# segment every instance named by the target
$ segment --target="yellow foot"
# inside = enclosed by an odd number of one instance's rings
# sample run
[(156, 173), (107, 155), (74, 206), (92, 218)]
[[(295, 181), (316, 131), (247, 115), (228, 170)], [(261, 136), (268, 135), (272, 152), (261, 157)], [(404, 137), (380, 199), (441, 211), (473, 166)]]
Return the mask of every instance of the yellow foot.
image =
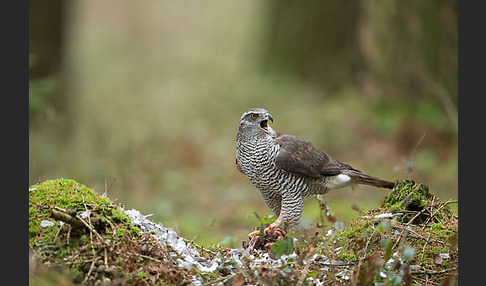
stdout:
[[(248, 234), (248, 236), (251, 240), (255, 235), (260, 235), (260, 229), (256, 229), (258, 230), (252, 231), (252, 232)], [(265, 228), (264, 231), (265, 234), (266, 232), (268, 229), (269, 228)]]
[(256, 230), (248, 234), (248, 236), (251, 240), (253, 237), (254, 236), (258, 234), (260, 234), (260, 230)]
[[(270, 226), (264, 229), (264, 236), (268, 235), (268, 233), (274, 231), (278, 231), (280, 235), (285, 236), (286, 234), (286, 233), (283, 229), (279, 228), (278, 227), (274, 225), (270, 225)], [(248, 234), (248, 236), (251, 240), (256, 234), (260, 235), (260, 229), (258, 229)]]

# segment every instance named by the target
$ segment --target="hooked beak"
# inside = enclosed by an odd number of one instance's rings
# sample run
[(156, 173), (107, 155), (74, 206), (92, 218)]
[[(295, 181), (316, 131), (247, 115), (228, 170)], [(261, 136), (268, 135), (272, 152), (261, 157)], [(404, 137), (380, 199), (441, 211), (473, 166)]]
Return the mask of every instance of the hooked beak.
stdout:
[(263, 118), (260, 122), (260, 124), (261, 128), (265, 130), (266, 131), (268, 131), (268, 120), (271, 120), (273, 123), (273, 117), (268, 113), (266, 113)]
[(268, 113), (266, 113), (264, 118), (266, 119), (264, 120), (271, 120), (273, 124), (273, 117)]

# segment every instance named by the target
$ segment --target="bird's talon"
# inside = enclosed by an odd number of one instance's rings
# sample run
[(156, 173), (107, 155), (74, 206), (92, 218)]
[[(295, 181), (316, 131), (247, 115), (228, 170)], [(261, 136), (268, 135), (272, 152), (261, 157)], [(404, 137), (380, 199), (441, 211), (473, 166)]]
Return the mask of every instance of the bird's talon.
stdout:
[(251, 240), (255, 235), (260, 234), (260, 230), (256, 230), (248, 234), (248, 236)]

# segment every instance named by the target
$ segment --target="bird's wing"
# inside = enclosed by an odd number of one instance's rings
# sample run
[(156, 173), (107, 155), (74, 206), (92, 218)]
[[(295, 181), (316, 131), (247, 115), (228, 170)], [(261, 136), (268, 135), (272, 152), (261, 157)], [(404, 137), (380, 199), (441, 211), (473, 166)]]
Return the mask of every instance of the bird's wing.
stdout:
[(311, 178), (318, 179), (324, 176), (331, 176), (341, 174), (343, 168), (347, 169), (351, 167), (334, 159), (317, 148), (308, 141), (292, 135), (278, 134), (275, 138), (275, 143), (281, 146), (275, 161), (276, 167), (285, 171)]

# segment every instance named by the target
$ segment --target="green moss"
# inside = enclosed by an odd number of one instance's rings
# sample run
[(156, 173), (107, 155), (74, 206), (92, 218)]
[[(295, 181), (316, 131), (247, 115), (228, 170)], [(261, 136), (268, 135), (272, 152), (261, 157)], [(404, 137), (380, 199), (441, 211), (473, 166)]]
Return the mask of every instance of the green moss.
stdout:
[(150, 275), (150, 274), (144, 271), (142, 271), (138, 273), (133, 277), (137, 280), (141, 280), (149, 277)]
[(116, 235), (119, 237), (121, 237), (125, 235), (126, 234), (126, 230), (124, 229), (119, 229), (116, 231)]
[(393, 190), (386, 198), (382, 206), (392, 211), (420, 211), (428, 205), (427, 200), (432, 196), (429, 192), (428, 186), (421, 184), (417, 184), (412, 180), (403, 180), (399, 181)]
[(338, 254), (337, 257), (339, 260), (346, 261), (355, 261), (356, 259), (357, 258), (355, 254)]
[(447, 228), (442, 225), (442, 223), (432, 223), (430, 229), (432, 233), (433, 233), (435, 237), (440, 237), (441, 239), (445, 239), (450, 237), (450, 236), (454, 234), (454, 231), (451, 229)]
[(131, 233), (138, 236), (140, 235), (140, 229), (138, 227), (134, 227), (132, 228), (131, 229)]
[(434, 231), (441, 231), (443, 227), (442, 228), (442, 224), (438, 223), (435, 223), (431, 225), (431, 230)]
[(65, 209), (73, 208), (80, 211), (84, 211), (83, 202), (90, 203), (94, 203), (102, 205), (111, 205), (112, 203), (108, 198), (104, 198), (91, 189), (70, 179), (57, 179), (55, 180), (48, 180), (40, 184), (34, 185), (29, 188), (29, 204), (34, 203), (45, 205), (50, 205)]
[[(383, 230), (382, 226), (371, 219), (365, 217), (363, 218), (357, 218), (350, 221), (342, 231), (334, 232), (331, 236), (326, 238), (321, 241), (318, 247), (318, 253), (331, 257), (335, 254), (334, 259), (345, 261), (355, 261), (357, 252), (358, 250), (363, 248), (369, 239), (370, 241), (368, 247), (373, 249), (377, 248), (379, 238), (384, 230)], [(369, 212), (365, 215), (371, 217), (373, 213)], [(336, 248), (340, 251), (335, 252)]]
[(360, 219), (362, 220), (354, 220), (350, 222), (348, 226), (343, 230), (342, 235), (344, 237), (351, 239), (353, 238), (362, 236), (363, 234), (367, 233), (368, 235), (374, 231), (373, 224), (374, 223), (369, 220), (365, 219)]
[(78, 241), (74, 240), (75, 239), (70, 239), (69, 246), (69, 247), (73, 249), (77, 249), (79, 246)]
[[(109, 279), (111, 274), (95, 271), (88, 272), (86, 265), (91, 265), (91, 261), (101, 262), (115, 271), (117, 277), (128, 277), (127, 283), (143, 283), (149, 277), (156, 276), (165, 281), (165, 276), (156, 271), (165, 271), (171, 269), (174, 273), (178, 273), (175, 279), (180, 282), (184, 279), (184, 270), (180, 270), (170, 261), (163, 260), (165, 251), (157, 248), (157, 243), (152, 250), (146, 252), (145, 256), (155, 256), (153, 260), (148, 260), (141, 264), (136, 258), (143, 246), (148, 243), (155, 242), (155, 238), (149, 237), (141, 233), (140, 229), (131, 225), (130, 219), (116, 204), (87, 187), (73, 180), (57, 179), (34, 185), (29, 188), (29, 245), (41, 262), (45, 260), (66, 270), (70, 277), (90, 274), (87, 284), (92, 284), (93, 280), (102, 281), (104, 277)], [(79, 221), (79, 213), (86, 210), (90, 210), (90, 218), (84, 222), (90, 227)], [(54, 226), (41, 227), (42, 220), (54, 222)], [(66, 221), (63, 225), (55, 219)]]
[(79, 242), (81, 245), (88, 244), (89, 242), (89, 238), (85, 236), (81, 236), (83, 237), (80, 237)]
[[(369, 279), (377, 278), (382, 280), (374, 269), (362, 267), (368, 263), (376, 263), (378, 258), (387, 261), (392, 255), (405, 253), (406, 249), (413, 249), (413, 256), (408, 250), (407, 261), (409, 265), (419, 265), (425, 269), (438, 272), (445, 269), (450, 269), (456, 266), (458, 253), (457, 244), (457, 218), (448, 207), (446, 203), (441, 202), (437, 197), (430, 193), (427, 186), (408, 180), (397, 182), (396, 188), (389, 194), (380, 208), (369, 210), (360, 216), (348, 222), (342, 231), (333, 233), (330, 237), (323, 237), (318, 243), (317, 251), (333, 260), (348, 261), (360, 261), (362, 266), (361, 272), (370, 275)], [(403, 215), (393, 217), (393, 219), (377, 217), (375, 215), (397, 211)], [(440, 253), (448, 253), (450, 258), (441, 260), (437, 258)], [(409, 219), (419, 214), (424, 217), (417, 216), (412, 223), (408, 224), (407, 215)], [(389, 277), (398, 275), (398, 271)]]
[(33, 243), (37, 239), (41, 238), (49, 240), (53, 240), (61, 227), (60, 223), (56, 222), (55, 226), (42, 228), (40, 224), (42, 220), (47, 220), (54, 221), (50, 216), (50, 208), (54, 207), (77, 212), (84, 211), (87, 207), (95, 216), (100, 216), (112, 222), (119, 223), (124, 223), (126, 229), (134, 230), (137, 234), (139, 231), (132, 227), (128, 216), (108, 199), (103, 197), (88, 187), (73, 180), (67, 179), (57, 179), (55, 180), (48, 180), (42, 183), (29, 187), (29, 243)]

